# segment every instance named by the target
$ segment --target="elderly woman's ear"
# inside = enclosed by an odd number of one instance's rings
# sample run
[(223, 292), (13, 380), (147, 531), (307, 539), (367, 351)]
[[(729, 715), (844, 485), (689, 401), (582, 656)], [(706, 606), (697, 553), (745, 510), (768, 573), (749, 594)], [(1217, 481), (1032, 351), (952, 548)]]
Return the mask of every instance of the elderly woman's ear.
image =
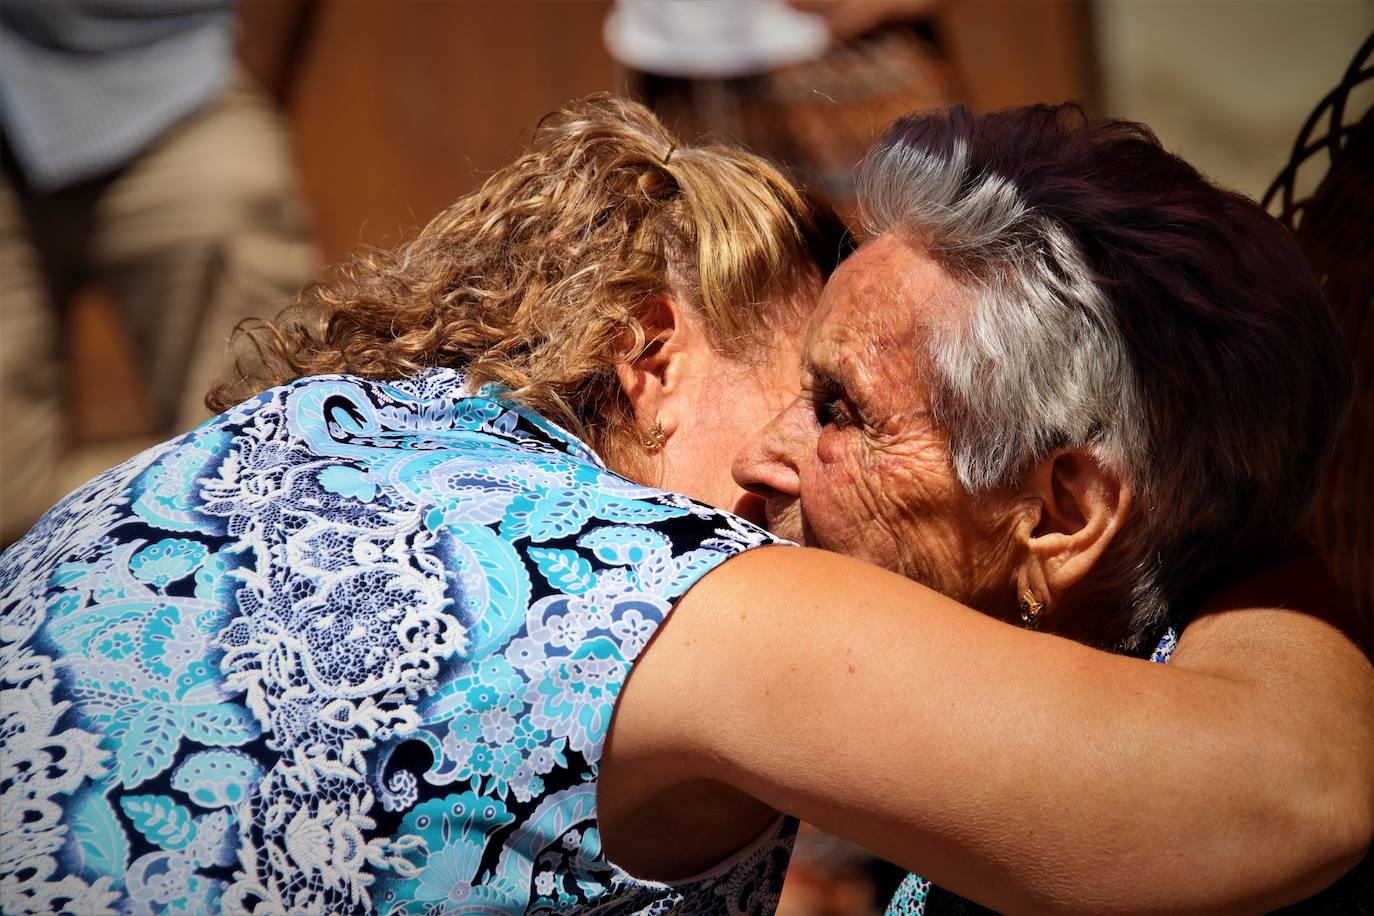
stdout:
[(1032, 468), (1022, 482), (1020, 498), (1027, 511), (1016, 533), (1023, 542), (1023, 564), (1018, 576), (1018, 596), (1030, 590), (1030, 603), (1043, 604), (1040, 614), (1045, 628), (1061, 632), (1073, 630), (1073, 589), (1100, 560), (1129, 517), (1133, 501), (1132, 486), (1085, 449), (1057, 450)]

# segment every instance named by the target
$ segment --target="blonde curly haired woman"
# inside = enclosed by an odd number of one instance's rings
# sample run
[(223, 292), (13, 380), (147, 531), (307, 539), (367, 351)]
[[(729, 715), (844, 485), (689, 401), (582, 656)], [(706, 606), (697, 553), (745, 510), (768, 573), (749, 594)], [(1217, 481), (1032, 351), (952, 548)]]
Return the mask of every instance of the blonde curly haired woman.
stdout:
[[(836, 556), (784, 545), (746, 520), (756, 509), (728, 473), (733, 450), (795, 393), (801, 329), (841, 241), (783, 177), (758, 158), (722, 148), (681, 146), (639, 105), (598, 96), (546, 119), (528, 152), (395, 251), (364, 254), (255, 335), (243, 376), (213, 394), (221, 414), (194, 432), (142, 454), (76, 490), (0, 560), (1, 891), (5, 911), (77, 911), (769, 913), (776, 902), (797, 816), (851, 838), (948, 886), (1004, 907), (1092, 907), (1109, 891), (1126, 907), (1159, 905), (1157, 887), (1191, 863), (1236, 862), (1235, 843), (1265, 850), (1247, 874), (1200, 873), (1187, 905), (1204, 908), (1281, 887), (1300, 897), (1340, 856), (1322, 833), (1324, 804), (1346, 798), (1340, 781), (1283, 791), (1324, 771), (1298, 750), (1263, 776), (1246, 767), (1256, 746), (1295, 740), (1224, 681), (1224, 646), (1172, 671), (1004, 626), (887, 572)], [(1149, 845), (1181, 832), (1195, 837), (1188, 862), (1162, 857), (1156, 874), (1111, 874), (1093, 864), (1104, 820), (1120, 842)], [(1291, 846), (1262, 845), (1266, 818), (1293, 828)], [(1092, 791), (1079, 784), (1084, 758), (1095, 761)]]

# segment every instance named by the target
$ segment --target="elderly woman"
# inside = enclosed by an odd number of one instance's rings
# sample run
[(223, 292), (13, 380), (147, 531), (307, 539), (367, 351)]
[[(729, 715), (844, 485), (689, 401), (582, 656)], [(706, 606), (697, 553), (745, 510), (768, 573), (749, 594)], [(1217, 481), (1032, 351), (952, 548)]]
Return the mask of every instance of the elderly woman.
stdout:
[[(1188, 898), (1196, 907), (1300, 892), (1328, 877), (1361, 842), (1366, 819), (1332, 830), (1331, 808), (1367, 810), (1366, 733), (1347, 707), (1366, 696), (1347, 646), (1295, 628), (1335, 673), (1301, 696), (1224, 675), (1228, 647), (1172, 671), (1004, 626), (899, 576), (832, 554), (784, 545), (736, 516), (759, 506), (729, 478), (732, 451), (793, 395), (800, 327), (819, 290), (824, 256), (836, 249), (792, 187), (758, 158), (732, 151), (681, 147), (638, 105), (594, 98), (543, 122), (529, 151), (395, 252), (364, 255), (257, 338), (254, 373), (219, 394), (224, 412), (193, 433), (144, 453), (77, 490), (0, 560), (0, 895), (6, 911), (256, 912), (769, 912), (777, 894), (797, 814), (961, 889), (990, 881), (993, 902), (1159, 906), (1159, 884), (1184, 861), (1218, 865)], [(1090, 861), (1101, 842), (1088, 823), (1163, 854), (1127, 875), (1105, 874)], [(1308, 727), (1348, 728), (1354, 762), (1305, 747)], [(1300, 725), (1266, 722), (1255, 708), (1278, 698), (1313, 707)], [(1267, 844), (1258, 819), (1283, 824), (1289, 844)], [(1018, 848), (1027, 829), (1056, 869)], [(1316, 773), (1322, 780), (1302, 802), (1287, 790)]]
[[(1212, 186), (1138, 124), (1088, 120), (1073, 106), (1022, 108), (974, 118), (964, 109), (914, 116), (896, 124), (864, 165), (860, 198), (872, 238), (830, 281), (804, 347), (804, 392), (737, 460), (737, 477), (767, 499), (772, 530), (884, 565), (989, 614), (1118, 651), (1169, 659), (1173, 629), (1188, 622), (1210, 582), (1297, 535), (1347, 402), (1352, 374), (1330, 312), (1288, 232), (1250, 200)], [(892, 912), (915, 912), (923, 884), (911, 878)]]

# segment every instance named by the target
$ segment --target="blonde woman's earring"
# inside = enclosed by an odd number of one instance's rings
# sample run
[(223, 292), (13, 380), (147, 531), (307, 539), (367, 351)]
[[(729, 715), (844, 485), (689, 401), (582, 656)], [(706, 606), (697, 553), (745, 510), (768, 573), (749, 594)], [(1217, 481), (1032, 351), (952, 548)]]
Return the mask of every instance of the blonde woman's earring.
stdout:
[(652, 426), (643, 433), (642, 443), (645, 448), (650, 451), (655, 451), (663, 448), (666, 441), (666, 436), (661, 422), (656, 420)]
[(1037, 628), (1040, 616), (1044, 608), (1043, 604), (1037, 600), (1032, 590), (1027, 587), (1020, 596), (1019, 601), (1020, 617), (1024, 626), (1031, 629)]

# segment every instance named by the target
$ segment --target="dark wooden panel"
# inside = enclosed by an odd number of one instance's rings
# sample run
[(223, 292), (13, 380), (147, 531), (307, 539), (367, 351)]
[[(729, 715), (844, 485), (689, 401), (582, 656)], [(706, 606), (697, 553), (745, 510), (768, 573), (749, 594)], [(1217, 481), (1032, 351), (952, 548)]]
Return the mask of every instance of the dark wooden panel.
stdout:
[(958, 72), (970, 106), (980, 110), (991, 110), (1017, 104), (1074, 100), (1096, 106), (1098, 99), (1090, 5), (1084, 0), (973, 0), (969, 2), (951, 2), (939, 8), (937, 17), (943, 41)]
[(315, 10), (312, 32), (292, 94), (298, 148), (307, 194), (315, 210), (325, 258), (333, 262), (358, 243), (389, 244), (479, 183), (482, 174), (513, 157), (538, 119), (568, 100), (596, 90), (614, 88), (615, 68), (601, 41), (601, 27), (610, 3), (550, 0), (442, 2), (399, 0), (383, 3), (332, 0)]

